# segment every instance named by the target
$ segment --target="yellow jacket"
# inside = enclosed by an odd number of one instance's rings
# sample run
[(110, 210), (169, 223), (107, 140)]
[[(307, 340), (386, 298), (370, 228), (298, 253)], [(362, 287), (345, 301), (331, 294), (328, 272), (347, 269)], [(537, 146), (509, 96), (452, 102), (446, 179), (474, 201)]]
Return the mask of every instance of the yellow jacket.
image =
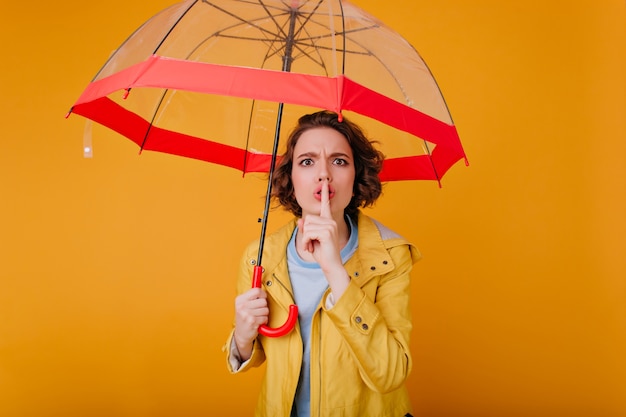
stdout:
[[(358, 249), (345, 265), (351, 277), (351, 285), (330, 310), (325, 308), (330, 289), (324, 295), (313, 318), (311, 332), (311, 416), (324, 417), (403, 416), (411, 411), (410, 401), (404, 383), (412, 367), (409, 342), (412, 325), (409, 307), (410, 281), (409, 273), (420, 255), (416, 248), (402, 238), (363, 214), (358, 215)], [(227, 361), (231, 373), (242, 372), (266, 362), (266, 371), (255, 413), (258, 417), (290, 417), (304, 351), (298, 325), (288, 335), (277, 338), (268, 338), (260, 335), (256, 340), (251, 358), (237, 370)], [(278, 327), (286, 321), (289, 305), (294, 303), (287, 265), (286, 247), (296, 225), (295, 219), (266, 238), (263, 257), (263, 289), (267, 292), (270, 312), (269, 327)], [(249, 290), (259, 243), (253, 243), (247, 249), (242, 260), (237, 285), (238, 294)], [(223, 348), (229, 358), (233, 333)]]

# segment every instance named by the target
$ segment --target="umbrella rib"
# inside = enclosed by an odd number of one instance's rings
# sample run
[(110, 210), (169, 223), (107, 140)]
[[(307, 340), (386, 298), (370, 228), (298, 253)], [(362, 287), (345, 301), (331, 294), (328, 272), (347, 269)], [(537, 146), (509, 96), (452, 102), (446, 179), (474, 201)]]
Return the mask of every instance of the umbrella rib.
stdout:
[[(256, 20), (260, 20), (263, 18), (259, 18), (252, 20), (248, 20), (244, 19), (229, 11), (218, 6), (211, 2), (206, 0), (202, 0), (202, 2), (208, 5), (213, 7), (223, 13), (237, 20), (242, 24), (248, 24), (253, 26), (257, 29), (262, 33), (266, 33), (276, 37), (276, 34), (260, 26), (255, 23)], [(274, 20), (272, 15), (267, 11), (268, 15)], [(231, 28), (239, 26), (240, 25), (232, 25)], [(277, 24), (277, 28), (281, 29), (280, 28)], [(262, 39), (256, 39), (259, 40), (264, 40)]]
[(303, 14), (298, 16), (304, 16), (304, 21), (300, 24), (300, 28), (294, 33), (294, 38), (297, 38), (299, 33), (303, 31), (305, 31), (306, 33), (305, 26), (311, 19), (315, 13), (319, 8), (323, 0), (320, 0), (310, 13), (306, 15)]
[(168, 31), (156, 47), (153, 53), (157, 53), (157, 52), (172, 32), (191, 9), (192, 7), (196, 5), (198, 1), (196, 0), (181, 14), (174, 24), (172, 24)]
[(343, 7), (343, 3), (339, 0), (340, 11), (341, 9), (341, 15), (342, 33), (345, 33), (342, 37), (343, 41), (342, 54), (342, 74), (345, 74), (346, 54), (346, 39), (345, 32), (346, 34), (345, 19), (345, 15)]
[[(153, 52), (156, 53), (156, 52), (171, 33), (174, 28), (198, 1), (196, 0), (184, 11), (163, 37)], [(100, 69), (95, 75), (92, 80), (92, 82), (98, 79), (102, 72), (115, 57), (115, 54), (111, 54), (104, 64)], [(144, 27), (145, 23), (131, 33), (121, 45), (118, 49), (122, 48), (127, 42), (131, 39)]]
[[(267, 5), (261, 0), (259, 0), (259, 4), (260, 4), (267, 15), (272, 21), (277, 29), (282, 33), (278, 34), (273, 34), (274, 36), (283, 35), (283, 38), (286, 38), (287, 35), (280, 24), (276, 21), (275, 17), (269, 10)], [(286, 14), (290, 13), (285, 10), (285, 14)]]
[[(297, 47), (297, 42), (298, 34), (302, 29), (304, 25), (311, 17), (315, 11), (316, 11), (323, 0), (319, 1), (313, 10), (306, 18), (304, 22), (296, 32), (295, 28), (292, 25), (298, 20), (297, 18), (300, 14), (296, 10), (292, 10), (288, 13), (290, 17), (288, 21), (290, 25), (289, 34), (285, 33), (284, 29), (270, 12), (266, 4), (262, 0), (258, 0), (268, 16), (274, 24), (277, 30), (279, 30), (283, 37), (279, 38), (280, 34), (274, 34), (275, 38), (271, 40), (270, 49), (272, 49), (272, 45), (278, 41), (285, 41), (283, 46), (275, 49), (275, 53), (270, 55), (272, 56), (279, 53), (283, 49), (285, 53), (283, 60), (288, 59), (293, 61), (293, 47)], [(289, 63), (287, 68), (291, 68), (291, 63)]]
[[(329, 37), (327, 36), (320, 36), (310, 37), (303, 39), (312, 41), (311, 43), (303, 44), (303, 40), (299, 39), (296, 44), (303, 55), (312, 56), (303, 49), (305, 48), (315, 48), (321, 50), (331, 50), (331, 48), (326, 46), (315, 45), (314, 39), (321, 39)], [(217, 37), (247, 41), (256, 41), (265, 43), (269, 41), (276, 42), (271, 40), (244, 36), (231, 35), (225, 34), (221, 31), (210, 35), (206, 38), (207, 40), (213, 37)], [(346, 49), (342, 48), (337, 50), (348, 54), (368, 56), (373, 54), (368, 52)], [(238, 26), (239, 25), (234, 25), (230, 28)], [(339, 33), (341, 36), (343, 33)]]
[[(315, 47), (315, 41), (306, 47), (313, 47), (314, 51), (318, 52), (317, 55), (317, 59), (311, 54), (304, 49), (302, 45), (302, 39), (298, 38), (298, 41), (294, 43), (294, 47), (304, 56), (308, 58), (313, 62), (319, 65), (323, 69), (326, 76), (328, 76), (328, 70), (325, 64), (323, 59), (319, 53), (319, 49)], [(303, 39), (308, 39), (312, 40), (313, 37), (310, 36), (310, 32), (306, 24), (309, 22), (316, 22), (312, 20), (312, 17), (319, 8), (323, 0), (320, 0), (314, 8), (305, 18), (297, 32), (297, 37), (300, 33), (304, 32), (308, 37)], [(330, 48), (326, 48), (324, 49), (333, 50)], [(329, 36), (334, 36), (334, 33)]]
[[(371, 52), (355, 41), (347, 36), (349, 34), (371, 29), (378, 27), (376, 26), (371, 26), (366, 28), (359, 28), (354, 30), (338, 32), (336, 35), (341, 36), (343, 40), (343, 47), (335, 50), (342, 54), (342, 68), (341, 73), (345, 75), (345, 63), (346, 55), (376, 56)], [(301, 55), (305, 56), (323, 68), (324, 68), (327, 75), (327, 71), (322, 58), (318, 55), (319, 60), (305, 50), (310, 47), (316, 51), (324, 50), (332, 52), (333, 48), (327, 46), (315, 44), (317, 40), (329, 38), (333, 36), (332, 34), (326, 35), (309, 36), (302, 39), (298, 39), (294, 46), (300, 51)], [(352, 49), (347, 49), (347, 46), (345, 45), (346, 39), (350, 39), (350, 41), (362, 47), (365, 51), (360, 51)], [(310, 43), (304, 43), (304, 41), (310, 41)], [(305, 30), (308, 35), (310, 33)], [(386, 68), (388, 72), (390, 72), (388, 68)], [(397, 80), (395, 84), (399, 84)], [(395, 81), (397, 79), (393, 77)]]
[[(253, 20), (246, 20), (227, 10), (218, 6), (210, 1), (203, 0), (203, 3), (213, 7), (219, 11), (239, 21), (240, 23), (231, 26), (213, 34), (207, 37), (205, 41), (211, 38), (218, 36), (236, 39), (236, 37), (227, 36), (220, 33), (225, 30), (229, 30), (244, 24), (251, 25), (261, 32), (261, 33), (269, 36), (265, 38), (253, 38), (241, 37), (242, 40), (266, 42), (270, 43), (269, 50), (273, 49), (272, 44), (276, 42), (277, 39), (280, 39), (281, 34), (285, 36), (286, 35), (283, 29), (271, 13), (266, 5), (260, 1), (259, 2), (264, 9), (267, 15), (274, 22), (276, 29), (281, 33), (274, 33), (254, 23), (258, 20), (262, 20), (266, 17), (257, 18)], [(200, 45), (194, 47), (194, 51), (198, 49)], [(278, 53), (280, 49), (276, 49), (274, 54)], [(257, 4), (255, 3), (242, 1), (245, 3)], [(287, 15), (289, 13), (285, 12), (281, 14)]]
[(441, 179), (440, 177), (434, 161), (432, 157), (432, 153), (429, 146), (427, 141), (423, 140), (426, 151), (434, 173), (436, 179), (439, 184), (439, 187), (441, 187)]
[[(406, 102), (410, 105), (410, 100), (402, 84), (395, 75), (389, 66), (386, 62), (382, 60), (367, 47), (361, 43), (349, 38), (351, 42), (363, 49), (364, 52), (360, 53), (364, 55), (373, 57), (387, 72), (392, 78), (395, 82), (403, 96)], [(357, 31), (374, 29), (380, 27), (377, 25), (373, 25), (365, 28), (359, 28), (343, 34), (345, 39), (347, 33), (357, 32)], [(419, 56), (416, 50), (411, 46), (415, 52)], [(350, 52), (353, 53), (359, 53), (357, 52)]]
[(165, 97), (169, 91), (169, 89), (164, 89), (163, 93), (162, 93), (151, 119), (147, 129), (144, 135), (144, 137), (140, 146), (140, 153), (143, 151), (148, 139), (148, 137), (150, 133), (160, 109)]
[(243, 158), (243, 175), (247, 173), (248, 152), (250, 141), (252, 126), (252, 122), (254, 111), (255, 106), (256, 108), (256, 101), (257, 100), (253, 99), (251, 105), (251, 109), (249, 113), (248, 123), (244, 153)]

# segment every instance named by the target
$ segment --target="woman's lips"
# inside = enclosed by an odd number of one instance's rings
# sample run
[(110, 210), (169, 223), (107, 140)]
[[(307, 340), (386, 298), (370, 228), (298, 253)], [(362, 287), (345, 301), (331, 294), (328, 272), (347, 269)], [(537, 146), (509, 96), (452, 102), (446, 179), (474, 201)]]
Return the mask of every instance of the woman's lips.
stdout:
[[(322, 189), (321, 187), (315, 191), (314, 195), (315, 199), (321, 201), (322, 197)], [(334, 189), (333, 189), (329, 187), (329, 199), (331, 199), (333, 198), (335, 193)]]

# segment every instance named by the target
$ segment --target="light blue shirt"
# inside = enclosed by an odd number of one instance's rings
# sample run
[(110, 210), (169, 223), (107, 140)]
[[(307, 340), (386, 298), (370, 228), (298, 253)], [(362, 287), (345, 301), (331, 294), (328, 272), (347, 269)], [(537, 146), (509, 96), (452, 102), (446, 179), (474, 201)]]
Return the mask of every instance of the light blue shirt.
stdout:
[[(312, 319), (323, 296), (328, 287), (328, 283), (318, 263), (304, 261), (297, 253), (295, 242), (298, 229), (296, 228), (287, 247), (287, 257), (289, 274), (294, 294), (294, 300), (298, 307), (298, 318), (303, 344), (303, 358), (298, 386), (291, 415), (293, 417), (310, 417), (310, 351), (311, 345), (310, 340)], [(358, 244), (358, 234), (357, 227), (347, 215), (346, 217), (350, 230), (350, 236), (348, 242), (341, 251), (342, 262), (345, 264), (356, 251)]]

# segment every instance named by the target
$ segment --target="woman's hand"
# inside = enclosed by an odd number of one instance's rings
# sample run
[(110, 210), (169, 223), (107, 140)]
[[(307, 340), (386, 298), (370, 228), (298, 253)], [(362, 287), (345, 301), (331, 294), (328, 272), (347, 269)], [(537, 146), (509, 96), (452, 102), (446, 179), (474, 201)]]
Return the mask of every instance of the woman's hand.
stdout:
[(349, 277), (343, 266), (340, 252), (341, 250), (340, 238), (337, 223), (333, 217), (330, 206), (329, 189), (328, 180), (322, 183), (320, 216), (308, 215), (298, 221), (298, 225), (301, 235), (299, 240), (302, 248), (311, 254), (313, 258), (320, 266), (328, 282), (334, 297), (337, 301), (349, 283)]
[(253, 343), (257, 336), (259, 326), (268, 322), (269, 314), (269, 310), (267, 302), (267, 295), (265, 291), (259, 288), (252, 288), (235, 298), (235, 323), (234, 338), (241, 360), (245, 361), (249, 359), (252, 353)]

